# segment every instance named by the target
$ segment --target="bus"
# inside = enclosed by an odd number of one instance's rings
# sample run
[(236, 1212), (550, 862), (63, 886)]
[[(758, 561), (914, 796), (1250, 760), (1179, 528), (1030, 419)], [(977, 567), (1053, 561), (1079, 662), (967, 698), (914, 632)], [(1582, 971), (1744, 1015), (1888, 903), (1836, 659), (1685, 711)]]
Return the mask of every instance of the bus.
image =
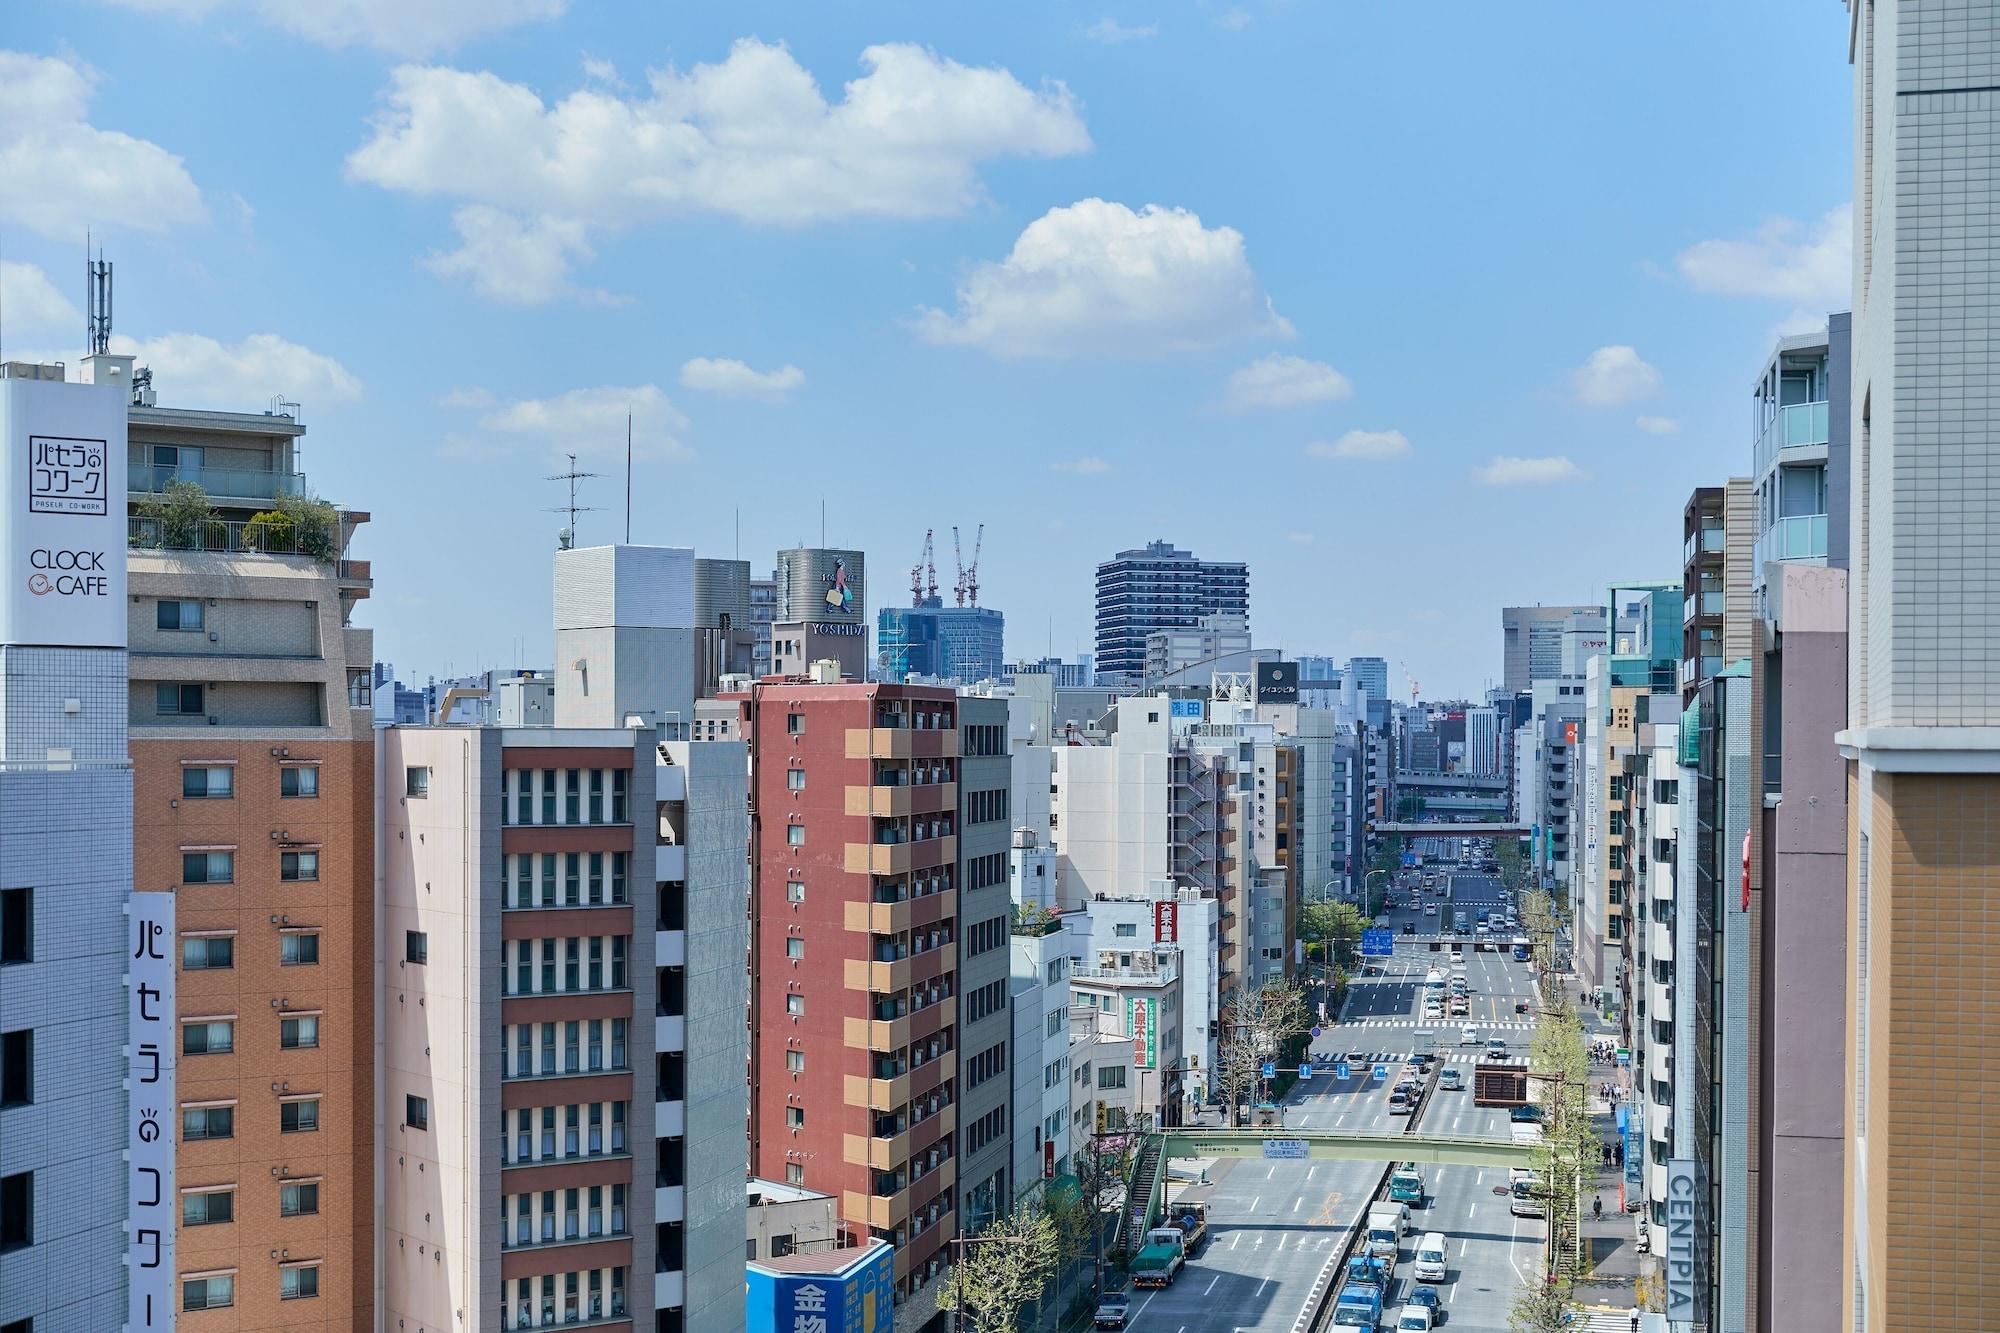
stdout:
[(1530, 942), (1526, 936), (1514, 936), (1511, 942), (1513, 958), (1518, 961), (1528, 961), (1530, 957)]

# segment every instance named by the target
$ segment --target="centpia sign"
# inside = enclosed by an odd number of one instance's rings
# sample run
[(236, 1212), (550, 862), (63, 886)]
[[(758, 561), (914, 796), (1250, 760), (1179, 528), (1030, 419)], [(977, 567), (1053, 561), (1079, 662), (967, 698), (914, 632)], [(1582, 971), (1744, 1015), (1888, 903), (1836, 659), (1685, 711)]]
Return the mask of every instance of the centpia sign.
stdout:
[(0, 644), (42, 646), (121, 647), (126, 646), (126, 543), (123, 531), (127, 469), (126, 404), (122, 385), (0, 379)]

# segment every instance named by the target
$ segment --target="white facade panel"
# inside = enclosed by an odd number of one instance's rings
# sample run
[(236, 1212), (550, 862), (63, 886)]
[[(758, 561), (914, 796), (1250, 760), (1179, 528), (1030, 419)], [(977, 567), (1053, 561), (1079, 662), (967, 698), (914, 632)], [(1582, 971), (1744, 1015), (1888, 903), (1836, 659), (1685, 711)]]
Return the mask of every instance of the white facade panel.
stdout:
[(554, 615), (556, 631), (615, 627), (686, 629), (694, 626), (694, 555), (693, 548), (615, 545), (557, 551), (554, 558)]

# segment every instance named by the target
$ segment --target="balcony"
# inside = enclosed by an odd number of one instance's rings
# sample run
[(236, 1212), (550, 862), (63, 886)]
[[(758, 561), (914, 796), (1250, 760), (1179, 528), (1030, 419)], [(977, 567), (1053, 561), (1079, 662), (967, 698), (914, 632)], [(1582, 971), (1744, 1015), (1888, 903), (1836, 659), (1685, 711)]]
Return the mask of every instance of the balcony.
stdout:
[(686, 930), (656, 930), (656, 944), (655, 965), (665, 967), (683, 967), (687, 964)]
[(685, 1024), (685, 1015), (661, 1015), (655, 1017), (655, 1050), (663, 1052), (686, 1051)]
[(843, 907), (843, 924), (847, 930), (889, 935), (935, 924), (954, 914), (956, 894), (952, 891), (946, 891), (906, 898), (897, 902), (846, 902)]
[(1752, 555), (1758, 573), (1769, 562), (1808, 559), (1823, 559), (1828, 553), (1828, 516), (1824, 514), (1796, 516), (1778, 519), (1755, 543)]
[[(337, 522), (333, 531), (302, 530), (297, 526), (217, 519), (200, 520), (190, 524), (187, 531), (170, 530), (164, 520), (128, 515), (128, 548), (138, 551), (151, 550), (195, 551), (214, 553), (303, 556), (326, 563), (335, 561), (341, 523)], [(336, 572), (341, 580), (366, 582), (370, 577), (368, 561), (337, 561)]]
[(1667, 924), (1656, 920), (1648, 923), (1647, 953), (1649, 961), (1672, 962), (1674, 957), (1672, 928)]
[(851, 1106), (864, 1106), (872, 1110), (883, 1111), (896, 1110), (909, 1101), (912, 1088), (912, 1074), (904, 1073), (894, 1078), (886, 1079), (874, 1079), (851, 1075), (843, 1076), (844, 1103)]
[(659, 1137), (681, 1137), (685, 1135), (686, 1117), (686, 1101), (678, 1100), (662, 1100), (655, 1104), (655, 1135)]
[(908, 989), (914, 983), (916, 957), (912, 956), (890, 962), (878, 962), (862, 959), (847, 959), (843, 961), (845, 988), (888, 994)]
[(844, 1044), (851, 1048), (861, 1048), (878, 1053), (892, 1053), (906, 1048), (912, 1039), (912, 1018), (906, 1017), (890, 1020), (875, 1020), (847, 1017), (843, 1021)]
[(958, 731), (954, 728), (875, 727), (871, 728), (851, 728), (846, 731), (845, 752), (848, 759), (868, 758), (886, 760), (949, 758), (958, 756)]
[(1754, 450), (1754, 476), (1760, 476), (1777, 461), (1781, 452), (1785, 449), (1827, 445), (1829, 438), (1829, 404), (1823, 401), (1783, 407), (1759, 435)]
[(956, 807), (957, 783), (931, 783), (918, 785), (892, 786), (849, 786), (845, 788), (845, 813), (850, 816), (899, 817), (948, 811)]
[(1647, 984), (1648, 1020), (1656, 1022), (1672, 1022), (1672, 989), (1668, 984), (1649, 980)]
[(896, 843), (845, 843), (844, 869), (849, 873), (888, 876), (907, 875), (915, 866), (920, 851), (926, 866), (950, 864), (956, 859), (956, 837), (949, 836)]
[(305, 479), (302, 474), (271, 471), (212, 468), (169, 464), (141, 464), (128, 469), (128, 494), (163, 494), (171, 483), (191, 482), (201, 487), (209, 496), (220, 499), (273, 500), (281, 496), (299, 495), (305, 492)]
[(1683, 566), (1694, 563), (1698, 550), (1705, 554), (1721, 554), (1726, 550), (1725, 530), (1719, 527), (1702, 529), (1698, 537), (1690, 536), (1685, 539), (1683, 553)]
[(927, 1144), (942, 1135), (947, 1136), (955, 1130), (955, 1108), (947, 1105), (935, 1115), (894, 1135), (868, 1138), (850, 1134), (843, 1135), (843, 1157), (849, 1164), (866, 1165), (876, 1170), (891, 1171), (900, 1168), (908, 1162), (913, 1138), (922, 1132)]

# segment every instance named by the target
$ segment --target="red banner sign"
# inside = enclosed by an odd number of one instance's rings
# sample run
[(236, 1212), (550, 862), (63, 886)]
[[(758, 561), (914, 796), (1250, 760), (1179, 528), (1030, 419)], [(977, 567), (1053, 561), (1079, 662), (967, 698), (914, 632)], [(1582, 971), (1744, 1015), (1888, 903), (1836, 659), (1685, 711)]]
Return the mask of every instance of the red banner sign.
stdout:
[(1154, 902), (1152, 906), (1153, 916), (1153, 935), (1155, 943), (1178, 943), (1177, 901), (1169, 899)]

